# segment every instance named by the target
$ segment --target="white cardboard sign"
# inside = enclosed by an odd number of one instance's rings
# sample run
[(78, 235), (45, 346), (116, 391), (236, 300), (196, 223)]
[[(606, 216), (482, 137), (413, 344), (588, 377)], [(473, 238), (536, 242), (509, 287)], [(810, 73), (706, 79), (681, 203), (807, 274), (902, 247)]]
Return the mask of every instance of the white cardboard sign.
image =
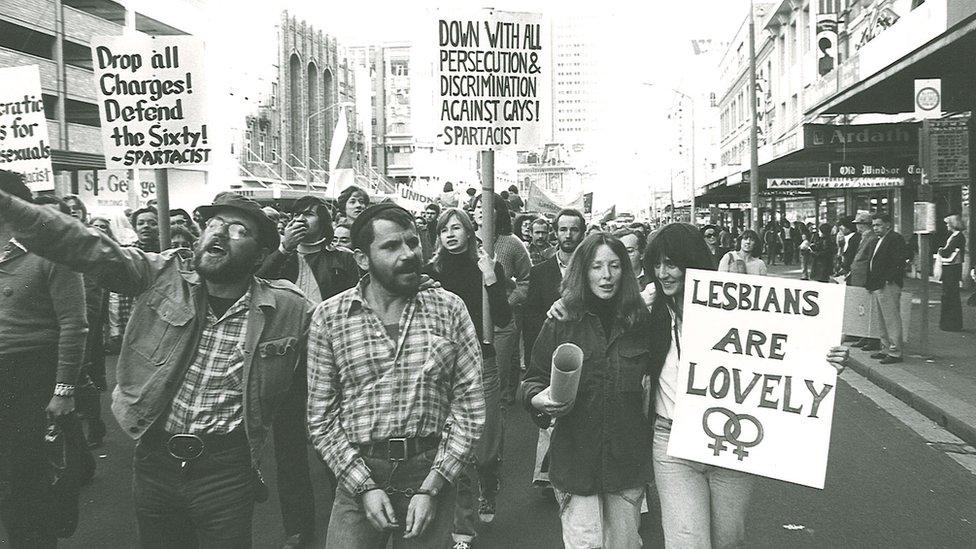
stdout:
[(204, 65), (204, 42), (198, 38), (187, 36), (151, 36), (139, 34), (127, 34), (119, 36), (104, 36), (92, 38), (95, 85), (98, 95), (104, 155), (108, 169), (151, 169), (200, 166), (210, 163), (211, 148), (207, 122)]
[(523, 149), (541, 145), (542, 136), (541, 114), (550, 54), (544, 45), (542, 14), (508, 12), (488, 10), (472, 15), (461, 15), (455, 10), (440, 10), (432, 30), (436, 38), (434, 128), (436, 146), (448, 148), (465, 148), (478, 150)]
[(844, 286), (791, 279), (688, 269), (685, 276), (683, 323), (677, 393), (668, 455), (822, 489), (824, 485), (837, 380), (836, 370), (825, 360), (829, 348), (840, 343), (844, 306)]
[(25, 183), (34, 192), (54, 189), (54, 178), (51, 159), (52, 147), (48, 131), (42, 97), (38, 65), (27, 65), (0, 69), (0, 169), (23, 174)]

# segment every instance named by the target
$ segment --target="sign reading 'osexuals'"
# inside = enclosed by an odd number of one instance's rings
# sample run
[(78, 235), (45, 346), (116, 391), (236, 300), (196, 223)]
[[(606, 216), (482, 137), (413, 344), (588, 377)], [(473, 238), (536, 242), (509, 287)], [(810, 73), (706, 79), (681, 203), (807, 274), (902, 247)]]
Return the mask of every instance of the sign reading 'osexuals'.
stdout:
[(844, 286), (790, 279), (693, 270), (686, 271), (681, 352), (675, 408), (668, 455), (823, 489), (825, 480), (837, 376), (836, 371), (825, 359), (829, 349), (840, 342), (844, 307)]
[(435, 122), (436, 143), (440, 146), (492, 150), (538, 146), (541, 140), (541, 96), (545, 91), (544, 66), (550, 56), (543, 48), (541, 15), (488, 10), (475, 17), (446, 16), (443, 12), (437, 19), (437, 38)]
[(54, 177), (52, 169), (52, 148), (46, 122), (45, 110), (42, 98), (39, 69), (38, 65), (27, 65), (0, 69), (0, 169), (21, 173), (27, 186), (34, 192), (54, 189)]
[(134, 168), (154, 169), (158, 168), (202, 166), (209, 163), (211, 151), (207, 125), (203, 69), (204, 44), (200, 39), (186, 36), (153, 36), (129, 34), (120, 36), (95, 37), (92, 41), (95, 85), (98, 94), (103, 146), (107, 167), (111, 169)]

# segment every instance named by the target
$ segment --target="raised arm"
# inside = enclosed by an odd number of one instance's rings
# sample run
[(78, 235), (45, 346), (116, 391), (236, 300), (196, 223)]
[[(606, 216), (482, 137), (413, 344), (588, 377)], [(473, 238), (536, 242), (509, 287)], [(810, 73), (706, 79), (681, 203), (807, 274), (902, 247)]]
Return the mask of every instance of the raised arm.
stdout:
[(99, 285), (111, 291), (128, 295), (136, 295), (148, 288), (169, 259), (170, 255), (147, 253), (135, 248), (120, 246), (110, 238), (96, 230), (90, 230), (80, 221), (49, 208), (28, 203), (0, 191), (0, 217), (13, 231), (18, 241), (31, 252), (74, 271), (82, 272), (93, 277)]

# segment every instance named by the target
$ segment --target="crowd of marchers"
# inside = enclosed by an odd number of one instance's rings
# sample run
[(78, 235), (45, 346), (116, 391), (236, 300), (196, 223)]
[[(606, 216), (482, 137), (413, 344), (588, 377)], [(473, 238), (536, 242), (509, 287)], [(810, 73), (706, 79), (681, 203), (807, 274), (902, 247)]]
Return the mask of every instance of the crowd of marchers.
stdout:
[[(108, 389), (104, 355), (118, 351), (111, 409), (121, 429), (136, 442), (131, 489), (141, 547), (250, 547), (255, 506), (270, 495), (261, 471), (276, 467), (286, 547), (472, 547), (481, 524), (493, 521), (503, 479), (503, 407), (521, 406), (540, 429), (533, 483), (551, 490), (558, 507), (565, 547), (641, 547), (640, 521), (660, 521), (668, 547), (742, 546), (753, 475), (667, 456), (681, 353), (684, 276), (689, 268), (765, 274), (759, 233), (721, 236), (721, 227), (670, 223), (654, 229), (639, 223), (624, 227), (588, 226), (581, 212), (565, 209), (551, 218), (526, 213), (516, 188), (492, 197), (489, 209), (476, 192), (459, 198), (449, 189), (421, 212), (410, 212), (392, 202), (373, 204), (365, 189), (347, 187), (335, 202), (306, 196), (279, 211), (228, 191), (192, 212), (172, 211), (172, 248), (160, 251), (157, 210), (147, 207), (130, 213), (136, 243), (119, 244), (105, 218), (89, 217), (81, 200), (34, 197), (18, 174), (0, 172), (0, 514), (12, 547), (52, 547), (72, 529), (50, 527), (77, 512), (77, 492), (95, 471), (65, 475), (83, 459), (51, 463), (52, 432), (62, 432), (65, 446), (98, 446), (105, 434), (98, 395)], [(843, 253), (852, 276), (861, 260), (868, 290), (887, 296), (902, 284), (904, 244), (883, 215), (870, 220), (877, 240), (845, 238)], [(548, 391), (551, 356), (561, 343), (574, 343), (584, 351), (576, 399), (555, 402)], [(325, 467), (331, 476), (332, 510), (316, 509), (309, 467)], [(847, 347), (834, 347), (825, 358), (840, 371), (847, 360)], [(482, 243), (485, 210), (493, 213), (490, 255)], [(885, 357), (898, 357), (900, 335), (891, 336)], [(315, 532), (315, 517), (330, 514), (327, 533)], [(262, 463), (266, 444), (273, 446), (274, 464)], [(322, 463), (308, 462), (309, 443)]]

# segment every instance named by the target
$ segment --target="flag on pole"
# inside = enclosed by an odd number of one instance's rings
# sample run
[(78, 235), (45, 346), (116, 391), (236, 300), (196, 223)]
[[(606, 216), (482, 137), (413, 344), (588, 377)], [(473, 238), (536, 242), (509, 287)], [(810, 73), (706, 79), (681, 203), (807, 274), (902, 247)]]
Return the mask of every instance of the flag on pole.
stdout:
[(350, 146), (346, 113), (344, 107), (340, 107), (338, 121), (330, 144), (329, 185), (330, 191), (336, 195), (342, 190), (355, 183), (355, 175), (352, 162), (352, 152)]

